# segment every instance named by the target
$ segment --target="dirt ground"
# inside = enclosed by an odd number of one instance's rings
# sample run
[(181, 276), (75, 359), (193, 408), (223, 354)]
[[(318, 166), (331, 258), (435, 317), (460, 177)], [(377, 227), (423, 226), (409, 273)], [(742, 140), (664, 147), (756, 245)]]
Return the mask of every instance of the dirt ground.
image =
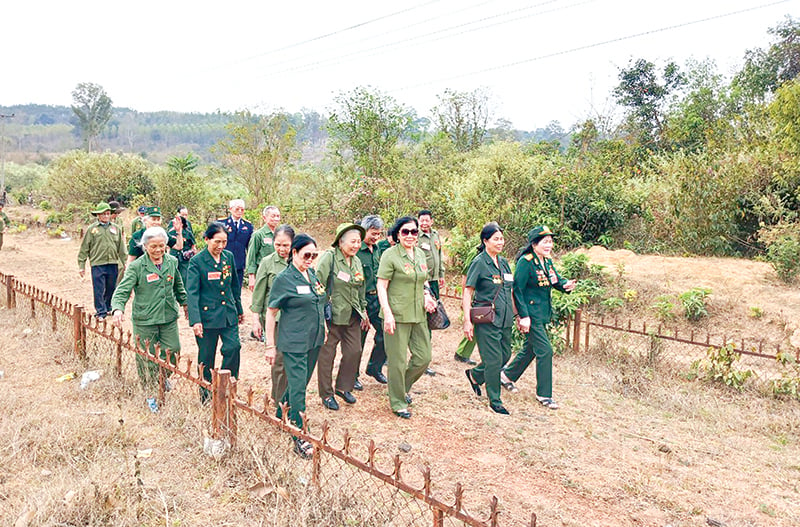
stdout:
[[(323, 409), (313, 377), (308, 389), (308, 408), (313, 430), (327, 419), (338, 437), (347, 429), (364, 444), (370, 437), (385, 454), (385, 468), (401, 443), (412, 445), (411, 453), (403, 454), (407, 467), (428, 463), (443, 493), (458, 481), (466, 487), (467, 503), (484, 508), (490, 495), (498, 495), (503, 511), (501, 525), (521, 525), (536, 512), (540, 526), (700, 526), (713, 522), (730, 527), (798, 525), (800, 516), (800, 405), (748, 393), (740, 394), (674, 378), (655, 378), (634, 397), (620, 390), (613, 365), (597, 358), (568, 354), (555, 358), (555, 395), (562, 408), (556, 412), (545, 409), (534, 401), (535, 379), (530, 371), (519, 381), (519, 394), (503, 394), (511, 416), (501, 417), (488, 410), (486, 400), (472, 396), (461, 365), (451, 358), (461, 335), (457, 319), (453, 328), (433, 334), (435, 377), (424, 376), (412, 390), (414, 418), (404, 422), (390, 414), (385, 388), (366, 376), (357, 404), (332, 412)], [(713, 288), (712, 317), (702, 324), (718, 333), (775, 334), (776, 341), (787, 340), (798, 320), (797, 287), (778, 285), (768, 264), (732, 259), (706, 258), (667, 258), (594, 248), (588, 252), (593, 261), (624, 277), (625, 288), (635, 288), (642, 299), (702, 286)], [(8, 235), (0, 255), (0, 270), (70, 300), (91, 307), (91, 284), (77, 276), (76, 261), (79, 240), (49, 238), (39, 231)], [(241, 328), (243, 345), (240, 383), (262, 395), (269, 390), (269, 371), (258, 343), (249, 339), (249, 325)], [(181, 322), (184, 353), (195, 349), (186, 321)], [(15, 357), (2, 356), (0, 368), (10, 370), (21, 365)], [(765, 315), (758, 320), (749, 315), (751, 307), (759, 307)], [(452, 301), (447, 306), (452, 316), (460, 311)], [(243, 292), (245, 310), (250, 304), (250, 292)], [(41, 407), (38, 411), (58, 413), (58, 408)], [(11, 384), (0, 380), (0, 394)], [(12, 340), (24, 338), (14, 330)]]

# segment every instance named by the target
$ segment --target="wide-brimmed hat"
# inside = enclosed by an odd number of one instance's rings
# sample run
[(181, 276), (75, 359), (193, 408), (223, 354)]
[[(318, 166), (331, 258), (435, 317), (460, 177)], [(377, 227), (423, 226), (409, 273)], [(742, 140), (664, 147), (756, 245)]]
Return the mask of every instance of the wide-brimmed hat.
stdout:
[(145, 213), (146, 216), (157, 217), (162, 217), (160, 207), (152, 206), (154, 207), (147, 207)]
[(364, 237), (366, 232), (364, 228), (357, 224), (351, 223), (343, 223), (336, 227), (336, 234), (335, 238), (332, 243), (333, 248), (337, 246), (340, 239), (345, 233), (351, 230), (357, 230), (361, 235), (362, 241)]
[(112, 211), (112, 213), (117, 213), (125, 209), (118, 201), (110, 201), (108, 203)]
[(110, 211), (112, 210), (110, 206), (107, 202), (101, 202), (99, 203), (98, 203), (95, 209), (91, 211), (91, 214), (96, 216), (105, 212)]
[(538, 241), (547, 236), (556, 237), (556, 234), (550, 230), (548, 226), (536, 226), (528, 233), (527, 238), (528, 242), (533, 244), (538, 243)]

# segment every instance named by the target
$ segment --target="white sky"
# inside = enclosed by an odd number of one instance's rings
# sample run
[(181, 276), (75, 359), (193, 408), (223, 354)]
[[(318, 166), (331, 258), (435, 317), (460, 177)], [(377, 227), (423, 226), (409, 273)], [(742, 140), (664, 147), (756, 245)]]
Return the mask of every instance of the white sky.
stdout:
[[(351, 0), (299, 2), (236, 0), (213, 2), (170, 0), (126, 2), (75, 0), (9, 0), (0, 5), (0, 105), (32, 103), (70, 105), (72, 89), (80, 82), (101, 83), (116, 105), (143, 111), (230, 111), (240, 109), (297, 111), (304, 107), (326, 112), (337, 93), (365, 84), (378, 88), (426, 116), (444, 88), (465, 91), (484, 86), (491, 93), (495, 118), (504, 117), (521, 129), (533, 129), (558, 119), (565, 128), (590, 115), (613, 113), (610, 97), (619, 69), (635, 58), (657, 61), (713, 58), (724, 75), (737, 71), (745, 50), (768, 45), (768, 29), (790, 14), (798, 17), (798, 0), (653, 1), (637, 0), (411, 0), (396, 2)], [(540, 59), (576, 48), (751, 8), (758, 9), (687, 26)], [(337, 34), (308, 42), (329, 33)]]

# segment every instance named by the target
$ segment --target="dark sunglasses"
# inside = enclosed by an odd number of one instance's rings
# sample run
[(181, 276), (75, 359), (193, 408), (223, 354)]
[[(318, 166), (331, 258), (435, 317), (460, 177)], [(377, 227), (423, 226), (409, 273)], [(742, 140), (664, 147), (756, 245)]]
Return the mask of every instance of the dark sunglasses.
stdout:
[(300, 255), (299, 255), (301, 259), (306, 260), (308, 260), (312, 261), (317, 258), (319, 253), (317, 252), (308, 252)]
[(407, 236), (409, 235), (413, 236), (417, 236), (419, 232), (419, 230), (415, 228), (413, 229), (408, 229), (404, 228), (400, 230), (400, 234), (403, 236)]

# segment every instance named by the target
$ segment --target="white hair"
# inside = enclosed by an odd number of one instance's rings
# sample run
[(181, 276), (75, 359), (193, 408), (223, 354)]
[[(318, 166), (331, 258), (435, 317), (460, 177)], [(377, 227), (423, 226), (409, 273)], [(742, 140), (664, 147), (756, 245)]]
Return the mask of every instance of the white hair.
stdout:
[(245, 207), (245, 203), (243, 199), (234, 199), (229, 201), (229, 208), (234, 208), (232, 207), (240, 206), (243, 208)]
[(279, 212), (279, 210), (277, 206), (273, 205), (268, 205), (263, 209), (262, 214), (264, 216), (266, 216), (270, 211), (274, 210)]
[(166, 231), (162, 227), (158, 226), (154, 226), (146, 229), (143, 234), (141, 240), (141, 246), (143, 247), (147, 245), (152, 239), (162, 238), (166, 244), (168, 241), (168, 236)]

